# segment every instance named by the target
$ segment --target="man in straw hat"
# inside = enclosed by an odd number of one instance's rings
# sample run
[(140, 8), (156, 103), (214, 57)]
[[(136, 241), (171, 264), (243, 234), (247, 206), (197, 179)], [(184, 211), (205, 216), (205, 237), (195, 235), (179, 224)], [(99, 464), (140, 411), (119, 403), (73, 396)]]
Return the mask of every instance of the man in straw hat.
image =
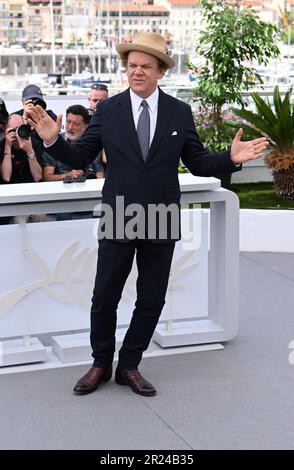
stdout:
[[(123, 218), (123, 233), (119, 230), (105, 230), (102, 237), (100, 230), (97, 271), (91, 310), (91, 343), (94, 361), (90, 370), (76, 384), (74, 392), (78, 394), (89, 394), (112, 377), (112, 365), (115, 347), (116, 312), (125, 282), (130, 272), (135, 254), (138, 269), (137, 288), (137, 298), (132, 318), (120, 351), (114, 380), (121, 385), (127, 385), (136, 393), (146, 396), (156, 395), (155, 387), (145, 379), (138, 370), (142, 355), (148, 346), (165, 302), (165, 297), (175, 242), (179, 239), (180, 193), (178, 178), (178, 167), (180, 158), (193, 175), (207, 176), (240, 170), (242, 162), (260, 157), (267, 146), (267, 140), (263, 138), (241, 143), (242, 130), (238, 131), (233, 141), (231, 150), (212, 154), (205, 150), (197, 135), (190, 106), (162, 92), (156, 83), (175, 63), (168, 53), (164, 38), (158, 34), (140, 31), (133, 42), (118, 45), (117, 50), (127, 69), (129, 89), (99, 104), (88, 128), (83, 137), (72, 146), (58, 136), (61, 124), (61, 115), (55, 123), (41, 107), (36, 106), (30, 123), (44, 140), (48, 153), (74, 168), (86, 167), (104, 146), (108, 158), (108, 170), (102, 193), (102, 202), (113, 210), (113, 218), (104, 224), (114, 223)], [(172, 218), (176, 212), (176, 225), (167, 216), (163, 230), (145, 216), (151, 205), (173, 208)], [(136, 223), (129, 218), (135, 205), (140, 208)], [(120, 197), (129, 211), (122, 212), (117, 202)], [(134, 230), (130, 234), (130, 221)]]

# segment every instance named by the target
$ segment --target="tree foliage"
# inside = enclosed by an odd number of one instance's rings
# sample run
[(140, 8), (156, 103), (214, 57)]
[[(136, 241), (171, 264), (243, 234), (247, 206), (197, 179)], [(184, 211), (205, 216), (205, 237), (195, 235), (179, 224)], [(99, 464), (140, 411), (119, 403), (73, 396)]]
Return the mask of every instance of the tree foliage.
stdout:
[[(206, 60), (204, 64), (200, 69), (189, 63), (189, 67), (194, 70), (200, 71), (201, 77), (194, 93), (200, 104), (200, 114), (208, 116), (217, 132), (215, 140), (220, 140), (224, 131), (227, 136), (228, 129), (224, 130), (222, 114), (224, 105), (237, 104), (244, 107), (243, 92), (263, 82), (253, 64), (254, 60), (258, 65), (267, 65), (270, 59), (278, 57), (279, 50), (276, 44), (281, 35), (277, 27), (270, 23), (262, 21), (251, 8), (245, 8), (239, 12), (229, 6), (222, 0), (211, 1), (207, 0), (200, 0), (203, 10), (203, 20), (205, 24), (205, 30), (201, 33), (199, 43), (196, 49), (196, 53)], [(227, 147), (227, 142), (220, 142), (218, 146), (210, 150), (221, 150), (220, 146)], [(206, 140), (204, 135), (204, 144)]]
[(270, 154), (265, 158), (274, 170), (287, 169), (294, 164), (294, 106), (290, 101), (292, 89), (288, 90), (283, 98), (278, 88), (276, 85), (273, 95), (273, 108), (269, 99), (264, 99), (257, 93), (252, 93), (252, 97), (256, 108), (255, 112), (244, 109), (234, 109), (234, 112), (237, 117), (241, 118), (243, 122), (232, 120), (227, 121), (225, 125), (236, 128), (243, 128), (246, 133), (252, 137), (259, 137), (264, 136), (268, 138), (273, 148), (279, 150), (275, 154), (274, 160)]

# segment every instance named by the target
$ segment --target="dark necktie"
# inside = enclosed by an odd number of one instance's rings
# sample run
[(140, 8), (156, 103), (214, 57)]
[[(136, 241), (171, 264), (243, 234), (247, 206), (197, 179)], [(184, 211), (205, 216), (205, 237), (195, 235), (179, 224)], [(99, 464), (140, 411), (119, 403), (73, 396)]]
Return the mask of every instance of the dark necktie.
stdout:
[(143, 100), (142, 101), (141, 106), (143, 107), (138, 120), (137, 130), (138, 138), (141, 150), (144, 160), (146, 160), (148, 153), (149, 148), (150, 132), (150, 118), (147, 101)]

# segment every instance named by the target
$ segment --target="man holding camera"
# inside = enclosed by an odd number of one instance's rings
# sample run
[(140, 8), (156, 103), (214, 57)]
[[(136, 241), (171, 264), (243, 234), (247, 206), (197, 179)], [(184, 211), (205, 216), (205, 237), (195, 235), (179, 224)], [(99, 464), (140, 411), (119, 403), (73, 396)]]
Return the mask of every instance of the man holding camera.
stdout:
[(25, 87), (22, 92), (22, 97), (23, 109), (19, 110), (14, 114), (20, 114), (23, 118), (25, 123), (30, 116), (30, 112), (33, 106), (38, 105), (45, 109), (47, 113), (52, 119), (56, 120), (56, 115), (51, 110), (47, 110), (47, 105), (44, 99), (43, 93), (37, 85), (31, 84)]
[[(18, 114), (23, 117), (25, 125), (30, 117), (30, 111), (37, 105), (41, 106), (47, 113), (52, 119), (56, 121), (56, 116), (52, 110), (47, 110), (47, 105), (44, 99), (43, 93), (37, 85), (31, 84), (25, 87), (22, 92), (22, 98), (23, 108), (15, 112), (15, 114)], [(42, 140), (34, 130), (32, 130), (31, 137), (33, 144), (34, 149), (39, 160), (41, 159), (44, 149)]]
[(18, 183), (37, 182), (41, 180), (42, 176), (42, 169), (37, 159), (30, 134), (30, 126), (24, 126), (23, 118), (17, 114), (10, 115), (6, 126), (5, 137), (0, 143), (0, 161), (2, 169), (2, 178), (4, 183)]

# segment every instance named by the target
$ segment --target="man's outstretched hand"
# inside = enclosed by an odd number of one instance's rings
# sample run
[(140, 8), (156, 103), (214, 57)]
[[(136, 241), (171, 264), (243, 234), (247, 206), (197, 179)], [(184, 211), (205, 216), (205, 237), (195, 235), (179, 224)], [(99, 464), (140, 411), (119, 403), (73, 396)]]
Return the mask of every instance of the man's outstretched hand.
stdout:
[(42, 107), (36, 104), (30, 111), (30, 117), (27, 121), (29, 125), (35, 129), (38, 134), (43, 140), (45, 144), (49, 146), (54, 143), (58, 136), (61, 128), (62, 120), (62, 115), (58, 115), (56, 122), (52, 119)]
[(267, 139), (263, 137), (248, 141), (240, 141), (243, 134), (243, 129), (239, 129), (234, 138), (231, 148), (231, 159), (235, 165), (240, 165), (238, 164), (244, 163), (250, 160), (257, 159), (261, 157), (265, 149), (268, 147), (269, 143)]

